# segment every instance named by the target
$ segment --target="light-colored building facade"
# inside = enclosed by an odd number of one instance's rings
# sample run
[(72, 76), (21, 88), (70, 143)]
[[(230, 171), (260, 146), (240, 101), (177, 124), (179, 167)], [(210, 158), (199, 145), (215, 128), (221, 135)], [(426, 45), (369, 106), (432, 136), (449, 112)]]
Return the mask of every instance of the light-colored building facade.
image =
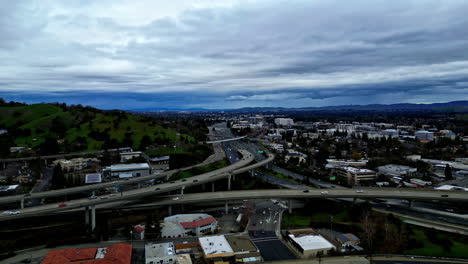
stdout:
[(415, 136), (416, 140), (425, 141), (432, 141), (434, 138), (434, 134), (435, 133), (424, 130), (420, 130), (420, 131), (415, 132)]
[(199, 242), (204, 254), (205, 259), (209, 262), (219, 264), (230, 263), (234, 258), (234, 252), (230, 245), (223, 234), (218, 236), (213, 236), (199, 237)]
[(374, 171), (367, 169), (362, 169), (351, 167), (339, 167), (341, 168), (336, 168), (335, 171), (338, 177), (341, 177), (346, 179), (348, 184), (353, 185), (359, 185), (364, 182), (372, 181), (376, 179), (376, 174)]
[(55, 165), (60, 165), (63, 171), (66, 172), (70, 172), (82, 170), (95, 163), (99, 163), (99, 160), (95, 158), (75, 158), (69, 160), (65, 159), (61, 159), (53, 161), (54, 166)]
[(112, 165), (103, 169), (103, 175), (105, 175), (105, 177), (111, 177), (126, 178), (137, 177), (146, 176), (150, 175), (151, 171), (151, 170), (150, 166), (146, 163), (134, 163), (130, 164), (118, 164)]
[(319, 255), (324, 256), (329, 254), (332, 249), (336, 251), (336, 247), (332, 243), (316, 232), (311, 229), (299, 229), (297, 230), (291, 230), (287, 232), (287, 241), (296, 252), (302, 258), (308, 258), (315, 257)]
[(293, 126), (294, 124), (294, 123), (293, 119), (289, 118), (275, 118), (274, 122), (275, 122), (276, 125), (281, 126)]
[(415, 173), (416, 173), (417, 169), (415, 168), (403, 165), (402, 165), (389, 164), (377, 167), (378, 173), (381, 174), (391, 176), (400, 176), (411, 175)]
[(176, 264), (177, 257), (175, 251), (174, 245), (172, 241), (167, 243), (158, 243), (160, 244), (152, 243), (147, 243), (145, 246), (145, 263), (148, 264)]
[(121, 152), (120, 155), (120, 162), (124, 163), (134, 158), (137, 158), (142, 156), (142, 152), (140, 151), (137, 151), (133, 152)]

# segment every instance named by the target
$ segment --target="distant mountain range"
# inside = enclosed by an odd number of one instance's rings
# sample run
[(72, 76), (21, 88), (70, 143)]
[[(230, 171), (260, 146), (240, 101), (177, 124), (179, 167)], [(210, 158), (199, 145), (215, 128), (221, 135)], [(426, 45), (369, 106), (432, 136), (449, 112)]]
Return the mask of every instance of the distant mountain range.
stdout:
[(187, 109), (135, 109), (131, 111), (144, 112), (157, 112), (161, 111), (176, 112), (218, 112), (222, 111), (229, 112), (295, 112), (318, 111), (338, 111), (349, 110), (372, 111), (425, 111), (448, 112), (468, 112), (468, 101), (453, 101), (451, 102), (443, 103), (421, 104), (404, 103), (396, 104), (381, 104), (359, 105), (345, 105), (335, 106), (313, 107), (294, 108), (274, 107), (248, 107), (236, 109), (205, 109), (201, 108)]

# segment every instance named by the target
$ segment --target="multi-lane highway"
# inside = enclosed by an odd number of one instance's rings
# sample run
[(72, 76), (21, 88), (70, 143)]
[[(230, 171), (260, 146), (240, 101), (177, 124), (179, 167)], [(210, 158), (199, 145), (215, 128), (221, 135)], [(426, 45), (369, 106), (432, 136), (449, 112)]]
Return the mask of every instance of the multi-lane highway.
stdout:
[(210, 201), (224, 201), (250, 199), (266, 199), (270, 198), (289, 199), (324, 198), (387, 198), (413, 200), (434, 200), (457, 201), (468, 201), (468, 192), (458, 191), (446, 191), (424, 190), (405, 189), (393, 188), (368, 188), (360, 190), (352, 189), (328, 190), (324, 191), (323, 189), (315, 190), (293, 190), (285, 189), (232, 191), (223, 191), (219, 192), (186, 194), (187, 195), (180, 196), (178, 200), (174, 200), (169, 196), (153, 204), (154, 205), (180, 204), (185, 203), (194, 203)]
[(207, 183), (223, 179), (229, 179), (233, 175), (239, 174), (256, 168), (264, 165), (274, 159), (274, 155), (269, 154), (268, 158), (260, 162), (249, 165), (254, 159), (253, 154), (244, 150), (240, 150), (242, 157), (239, 161), (226, 167), (186, 179), (179, 180), (137, 189), (122, 192), (119, 194), (115, 194), (112, 196), (106, 195), (104, 200), (99, 197), (96, 199), (79, 199), (68, 201), (65, 206), (62, 207), (58, 204), (50, 204), (26, 208), (21, 210), (16, 210), (20, 213), (13, 215), (0, 215), (0, 221), (27, 217), (53, 213), (79, 208), (84, 208), (88, 206), (110, 203), (129, 201), (142, 198), (146, 196), (152, 196), (176, 190), (181, 190), (182, 193), (185, 188), (193, 186)]

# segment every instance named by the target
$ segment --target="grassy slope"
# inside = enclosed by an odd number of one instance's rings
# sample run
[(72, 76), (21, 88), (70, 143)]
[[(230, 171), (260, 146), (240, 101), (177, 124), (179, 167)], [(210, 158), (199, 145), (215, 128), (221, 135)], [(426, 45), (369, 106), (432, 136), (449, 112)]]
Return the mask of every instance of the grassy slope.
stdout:
[(468, 245), (453, 238), (450, 233), (440, 232), (438, 234), (439, 237), (443, 237), (452, 241), (452, 246), (449, 251), (446, 251), (441, 245), (431, 242), (427, 237), (423, 228), (413, 227), (414, 234), (412, 236), (415, 240), (423, 242), (423, 247), (405, 251), (404, 254), (417, 255), (434, 256), (462, 258), (468, 258)]
[[(88, 142), (88, 146), (87, 151), (93, 151), (101, 149), (103, 142), (92, 139), (88, 134), (91, 131), (89, 122), (83, 123), (77, 128), (74, 114), (70, 112), (65, 112), (59, 107), (53, 105), (43, 104), (35, 104), (35, 105), (12, 107), (4, 107), (0, 108), (0, 116), (1, 126), (6, 127), (18, 127), (24, 129), (31, 129), (31, 135), (24, 137), (17, 137), (15, 140), (18, 146), (34, 147), (42, 143), (45, 137), (51, 134), (48, 128), (55, 117), (61, 118), (67, 126), (72, 128), (67, 130), (64, 139), (73, 142), (77, 137), (82, 136), (87, 138)], [(158, 125), (152, 125), (141, 118), (133, 115), (127, 114), (127, 118), (121, 121), (118, 128), (114, 128), (112, 121), (118, 118), (115, 116), (111, 116), (98, 113), (92, 121), (94, 128), (101, 131), (110, 128), (110, 137), (122, 141), (126, 132), (132, 132), (133, 147), (137, 147), (142, 137), (146, 134), (153, 140), (156, 138), (166, 138), (174, 142), (176, 136), (176, 132), (170, 129), (166, 129)], [(194, 143), (195, 139), (190, 136), (182, 134), (181, 139), (186, 138), (190, 143)], [(128, 131), (127, 127), (131, 128)]]

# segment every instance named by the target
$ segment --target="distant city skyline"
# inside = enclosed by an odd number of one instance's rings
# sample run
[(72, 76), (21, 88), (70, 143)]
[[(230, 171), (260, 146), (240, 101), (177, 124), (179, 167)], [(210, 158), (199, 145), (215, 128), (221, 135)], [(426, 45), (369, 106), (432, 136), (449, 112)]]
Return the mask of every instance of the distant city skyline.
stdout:
[(0, 97), (25, 103), (58, 102), (88, 105), (103, 109), (129, 109), (158, 108), (187, 109), (191, 108), (228, 109), (247, 107), (316, 107), (334, 105), (352, 105), (411, 103), (432, 103), (468, 100), (468, 1), (449, 1), (382, 1), (360, 0), (350, 2), (336, 1), (277, 0), (237, 0), (215, 1), (204, 0), (156, 1), (133, 1), (127, 0), (79, 1), (27, 0), (3, 2), (0, 9), (0, 60)]

